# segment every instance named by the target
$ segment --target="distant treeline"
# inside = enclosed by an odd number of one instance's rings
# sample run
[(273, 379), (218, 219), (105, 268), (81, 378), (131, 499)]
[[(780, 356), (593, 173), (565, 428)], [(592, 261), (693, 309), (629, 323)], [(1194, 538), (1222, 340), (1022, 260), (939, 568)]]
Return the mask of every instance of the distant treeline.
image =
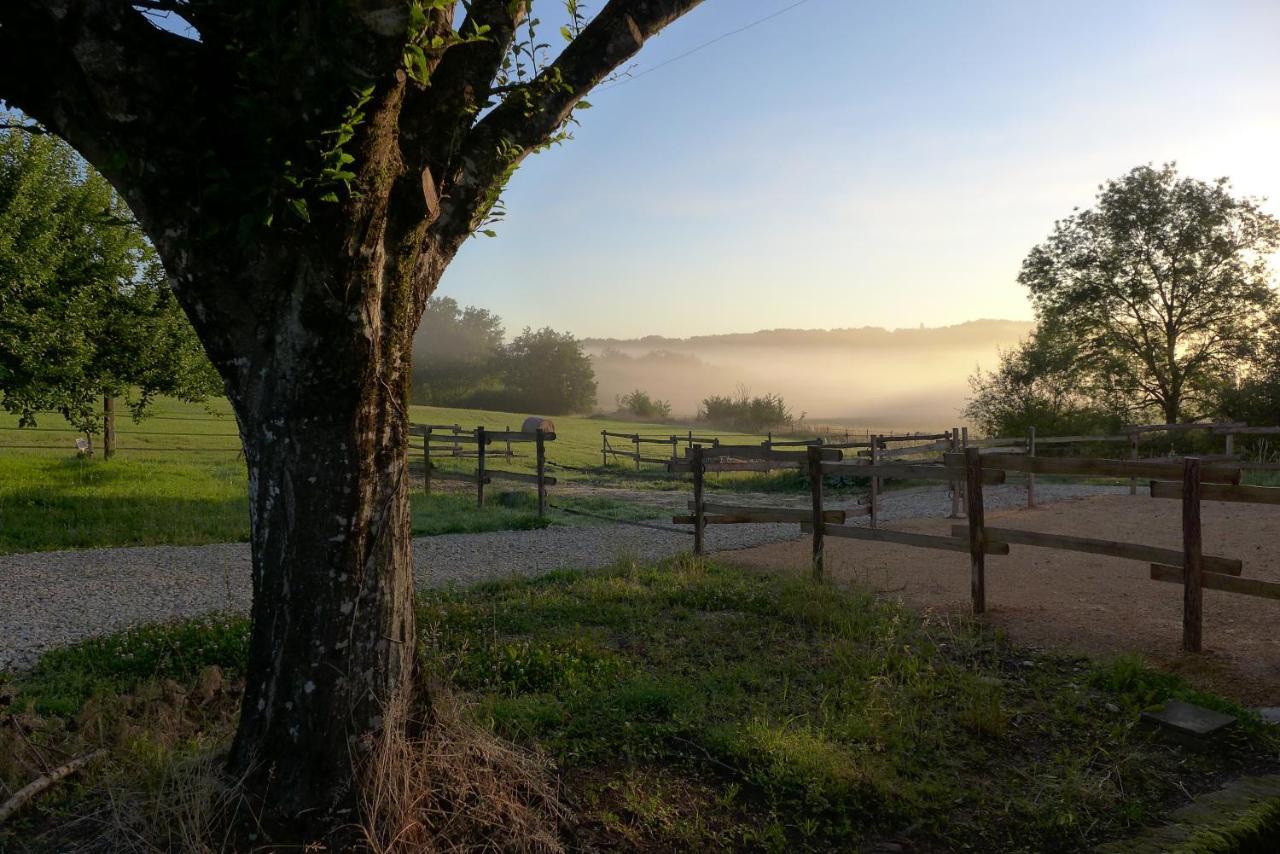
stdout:
[(655, 335), (632, 339), (600, 338), (584, 338), (582, 344), (590, 350), (605, 350), (621, 348), (663, 350), (686, 350), (691, 347), (702, 348), (726, 347), (845, 348), (852, 349), (905, 347), (917, 350), (933, 347), (944, 348), (983, 346), (992, 341), (1016, 340), (1030, 333), (1035, 324), (1027, 321), (980, 319), (943, 327), (926, 327), (894, 329), (871, 327), (828, 329), (776, 329), (742, 333), (691, 336), (687, 338), (673, 338)]
[(452, 297), (431, 298), (415, 339), (412, 400), (422, 404), (555, 415), (590, 411), (595, 405), (596, 383), (592, 366), (580, 342), (571, 335), (546, 328), (535, 331), (527, 328), (510, 343), (505, 343), (501, 318), (490, 311), (470, 306), (462, 309)]

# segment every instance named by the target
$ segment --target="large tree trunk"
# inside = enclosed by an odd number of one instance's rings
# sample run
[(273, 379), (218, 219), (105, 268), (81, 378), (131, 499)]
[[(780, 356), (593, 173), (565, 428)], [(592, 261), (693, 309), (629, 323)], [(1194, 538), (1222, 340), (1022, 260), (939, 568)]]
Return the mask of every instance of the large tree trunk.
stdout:
[[(245, 698), (228, 766), (268, 808), (267, 824), (290, 836), (356, 820), (363, 758), (385, 727), (406, 727), (407, 721), (388, 712), (392, 699), (414, 691), (417, 659), (407, 466), (408, 406), (411, 340), (418, 315), (396, 268), (382, 253), (343, 252), (332, 265), (318, 269), (314, 257), (291, 246), (281, 249), (263, 276), (285, 269), (293, 279), (292, 295), (267, 304), (248, 354), (233, 360), (228, 388), (240, 427), (249, 473), (253, 585), (252, 625)], [(369, 237), (369, 223), (351, 224), (349, 233)]]

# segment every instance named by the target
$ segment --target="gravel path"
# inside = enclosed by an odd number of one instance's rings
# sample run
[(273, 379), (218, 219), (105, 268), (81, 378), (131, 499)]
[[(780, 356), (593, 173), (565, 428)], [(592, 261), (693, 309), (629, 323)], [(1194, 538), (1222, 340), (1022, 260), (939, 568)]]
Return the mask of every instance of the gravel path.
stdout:
[[(45, 649), (137, 624), (193, 616), (215, 610), (246, 610), (250, 600), (249, 551), (246, 543), (186, 547), (168, 546), (45, 552), (0, 556), (0, 671), (28, 666)], [(649, 561), (690, 549), (692, 540), (689, 534), (614, 524), (586, 527), (553, 527), (540, 530), (444, 535), (414, 540), (415, 569), (420, 586), (466, 584), (518, 574), (535, 574), (559, 568), (592, 568), (608, 565), (623, 557)], [(801, 537), (795, 524), (711, 526), (706, 541), (711, 551), (746, 548)], [(888, 493), (881, 501), (884, 521), (945, 515), (950, 505), (945, 489), (927, 487)], [(1043, 503), (1128, 489), (1121, 487), (1038, 484), (1039, 502)], [(1022, 486), (989, 487), (984, 493), (988, 509), (1016, 508), (1026, 501)], [(715, 497), (731, 503), (805, 506), (803, 499), (767, 494), (735, 494)], [(653, 492), (636, 498), (655, 504)], [(687, 494), (679, 494), (679, 504), (688, 500)]]

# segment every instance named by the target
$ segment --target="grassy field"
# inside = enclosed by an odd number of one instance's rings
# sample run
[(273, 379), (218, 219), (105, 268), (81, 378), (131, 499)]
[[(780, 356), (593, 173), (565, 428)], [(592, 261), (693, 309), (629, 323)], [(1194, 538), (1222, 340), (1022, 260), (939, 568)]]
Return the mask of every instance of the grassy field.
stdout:
[[(103, 546), (224, 542), (247, 540), (246, 478), (234, 421), (224, 400), (204, 405), (162, 400), (151, 418), (136, 424), (124, 414), (117, 416), (119, 454), (111, 461), (77, 458), (73, 445), (77, 435), (57, 416), (44, 416), (36, 429), (18, 429), (15, 416), (0, 413), (0, 553)], [(583, 482), (643, 489), (689, 489), (688, 476), (668, 476), (657, 466), (647, 464), (638, 472), (630, 461), (601, 466), (600, 431), (662, 436), (686, 433), (680, 427), (581, 417), (557, 417), (557, 439), (547, 447), (551, 474), (565, 482)], [(528, 528), (544, 524), (529, 511), (527, 489), (475, 513), (461, 496), (431, 497), (413, 495), (415, 534)], [(707, 476), (710, 491), (802, 493), (808, 489), (800, 472), (785, 470), (768, 474), (720, 473)], [(521, 427), (519, 414), (413, 406), (413, 423), (452, 424), (496, 430)], [(503, 446), (492, 446), (491, 469), (533, 472), (532, 444), (514, 444), (514, 459), (502, 459)], [(656, 515), (649, 506), (605, 502), (594, 511), (625, 519)], [(441, 470), (474, 471), (473, 459), (434, 458)], [(1280, 472), (1250, 472), (1247, 483), (1280, 486)], [(866, 486), (859, 480), (828, 482), (830, 492), (861, 492)], [(764, 436), (709, 431), (728, 442), (755, 444)], [(565, 514), (552, 514), (554, 524), (582, 524)], [(670, 447), (647, 445), (645, 453), (668, 456)], [(569, 507), (575, 502), (552, 489), (553, 502)], [(499, 480), (489, 489), (494, 497), (506, 489)], [(909, 487), (913, 482), (888, 481), (887, 488)], [(420, 464), (420, 444), (415, 442), (414, 456)], [(615, 447), (632, 447), (620, 440)]]
[[(1240, 772), (1274, 769), (1278, 738), (1252, 714), (1129, 660), (1102, 663), (1020, 650), (969, 622), (931, 621), (865, 594), (686, 559), (655, 566), (626, 566), (430, 594), (420, 602), (420, 625), (434, 668), (481, 726), (554, 762), (573, 810), (579, 844), (603, 850), (858, 850), (888, 840), (921, 850), (1076, 851), (1158, 820), (1171, 806)], [(111, 753), (79, 786), (61, 788), (1, 833), (26, 834), (50, 851), (68, 842), (56, 829), (74, 817), (93, 814), (99, 824), (154, 841), (182, 820), (169, 802), (184, 768), (210, 768), (229, 738), (246, 647), (244, 619), (211, 618), (133, 631), (47, 654), (35, 671), (0, 687), (26, 730), (0, 729), (0, 781), (12, 791), (37, 772), (37, 751), (69, 756), (105, 744)], [(1165, 742), (1137, 721), (1141, 708), (1178, 696), (1242, 716), (1234, 735), (1208, 753)]]

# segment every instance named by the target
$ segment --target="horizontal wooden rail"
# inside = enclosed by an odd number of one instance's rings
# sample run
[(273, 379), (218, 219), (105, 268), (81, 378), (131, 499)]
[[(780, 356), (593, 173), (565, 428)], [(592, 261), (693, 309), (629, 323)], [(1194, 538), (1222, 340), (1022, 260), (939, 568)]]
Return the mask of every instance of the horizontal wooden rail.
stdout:
[[(946, 537), (878, 528), (824, 525), (824, 535), (845, 538), (885, 542), (910, 546), (966, 553), (970, 553), (970, 541), (968, 537)], [(984, 543), (983, 550), (985, 554), (1006, 555), (1010, 552), (1008, 544)], [(813, 528), (812, 523), (801, 523), (802, 532), (812, 533)]]
[[(1202, 588), (1272, 599), (1280, 599), (1280, 583), (1250, 578), (1241, 578), (1208, 571), (1201, 573), (1200, 579)], [(1152, 580), (1176, 583), (1180, 585), (1184, 583), (1184, 571), (1182, 567), (1157, 564), (1151, 564), (1150, 575)]]
[(824, 445), (825, 441), (820, 436), (813, 439), (797, 440), (775, 440), (765, 443), (771, 447), (797, 447), (813, 445)]
[(680, 440), (678, 437), (653, 438), (641, 436), (631, 438), (633, 442), (638, 443), (673, 445), (678, 444)]
[(1018, 447), (1025, 446), (1028, 441), (1026, 438), (1016, 437), (993, 437), (984, 439), (970, 439), (968, 442), (968, 447), (986, 448), (999, 447)]
[[(704, 515), (704, 524), (747, 524), (770, 523), (793, 523), (802, 520), (798, 517), (803, 515), (805, 519), (812, 520), (812, 512), (808, 509), (794, 512), (780, 508), (743, 508), (741, 512), (727, 513), (715, 512)], [(845, 517), (844, 511), (824, 511), (823, 515), (826, 522), (834, 524), (843, 524)], [(672, 524), (695, 524), (695, 516), (691, 514), (672, 516)]]
[[(725, 457), (741, 459), (762, 459), (784, 461), (804, 461), (807, 455), (796, 452), (773, 451), (758, 445), (742, 445), (734, 446), (722, 445), (704, 449), (704, 457), (708, 459)], [(822, 460), (838, 461), (843, 458), (842, 450), (820, 447), (820, 452)]]
[[(1280, 488), (1242, 485), (1202, 484), (1199, 497), (1203, 501), (1218, 501), (1269, 504), (1280, 504)], [(1183, 486), (1182, 482), (1166, 481), (1150, 481), (1150, 497), (1165, 499), (1181, 499), (1183, 494)]]
[[(536, 432), (512, 431), (486, 431), (486, 438), (488, 443), (501, 442), (536, 442), (537, 436)], [(544, 431), (543, 436), (544, 441), (554, 441), (557, 437), (556, 433), (551, 431)]]
[[(521, 473), (490, 469), (486, 468), (486, 474), (489, 478), (538, 484), (539, 477), (535, 474)], [(542, 481), (546, 485), (556, 485), (558, 480), (553, 476), (545, 476)]]
[[(877, 459), (888, 459), (923, 454), (928, 454), (948, 450), (952, 447), (949, 442), (936, 442), (925, 445), (901, 447), (877, 450)], [(860, 456), (869, 456), (869, 451), (865, 452), (860, 452)]]
[(681, 438), (685, 441), (697, 444), (702, 444), (719, 445), (721, 440), (719, 438), (709, 437), (687, 436)]
[(1224, 425), (1224, 426), (1215, 426), (1211, 432), (1218, 433), (1230, 433), (1236, 435), (1280, 435), (1280, 426), (1267, 426), (1245, 427)]
[[(1015, 529), (984, 527), (985, 536), (992, 542), (1065, 550), (1149, 562), (1170, 564), (1179, 567), (1183, 566), (1183, 553), (1181, 549), (1172, 549), (1114, 541)], [(1242, 570), (1242, 560), (1206, 555), (1202, 558), (1205, 571), (1239, 576)], [(953, 536), (968, 535), (968, 525), (952, 525)]]
[(1131, 435), (1077, 435), (1079, 436), (1036, 437), (1036, 445), (1049, 444), (1061, 444), (1094, 442), (1101, 443), (1126, 443), (1131, 441)]
[[(950, 467), (943, 465), (914, 465), (902, 463), (864, 464), (840, 462), (842, 463), (822, 463), (823, 474), (863, 477), (938, 480), (950, 481), (964, 478), (963, 468)], [(998, 469), (984, 469), (982, 475), (984, 484), (996, 485), (1005, 483), (1006, 478), (1005, 471)]]
[(1249, 427), (1246, 422), (1204, 422), (1202, 423), (1154, 424), (1146, 425), (1127, 425), (1121, 428), (1126, 433), (1162, 432), (1179, 432), (1197, 430), (1205, 430), (1229, 432)]
[[(785, 508), (765, 506), (737, 505), (703, 501), (704, 513), (738, 516), (746, 516), (761, 514), (771, 517), (759, 521), (776, 521), (799, 522), (812, 520), (812, 510), (808, 508)], [(843, 510), (824, 510), (824, 521), (842, 525), (846, 520), (847, 513)], [(696, 509), (694, 501), (688, 501), (688, 506), (691, 511)]]
[[(983, 467), (1038, 474), (1080, 476), (1128, 477), (1165, 480), (1182, 477), (1181, 464), (1109, 459), (1037, 457), (1011, 454), (988, 454), (981, 457)], [(1207, 465), (1201, 468), (1201, 482), (1238, 484), (1242, 474), (1239, 466)], [(963, 465), (963, 454), (947, 453), (944, 458), (948, 466)]]
[(935, 434), (916, 434), (888, 435), (878, 436), (877, 439), (881, 445), (888, 442), (923, 441), (929, 441), (947, 439), (951, 438), (949, 433), (939, 433)]
[(631, 441), (635, 438), (637, 434), (628, 434), (613, 432), (602, 430), (600, 435), (604, 436), (624, 439)]
[[(757, 472), (764, 473), (784, 469), (802, 468), (805, 461), (749, 461), (729, 460), (731, 461), (710, 462), (704, 464), (704, 471), (709, 473), (718, 472)], [(687, 473), (692, 471), (692, 464), (686, 460), (676, 461), (666, 460), (668, 472), (679, 473)]]

